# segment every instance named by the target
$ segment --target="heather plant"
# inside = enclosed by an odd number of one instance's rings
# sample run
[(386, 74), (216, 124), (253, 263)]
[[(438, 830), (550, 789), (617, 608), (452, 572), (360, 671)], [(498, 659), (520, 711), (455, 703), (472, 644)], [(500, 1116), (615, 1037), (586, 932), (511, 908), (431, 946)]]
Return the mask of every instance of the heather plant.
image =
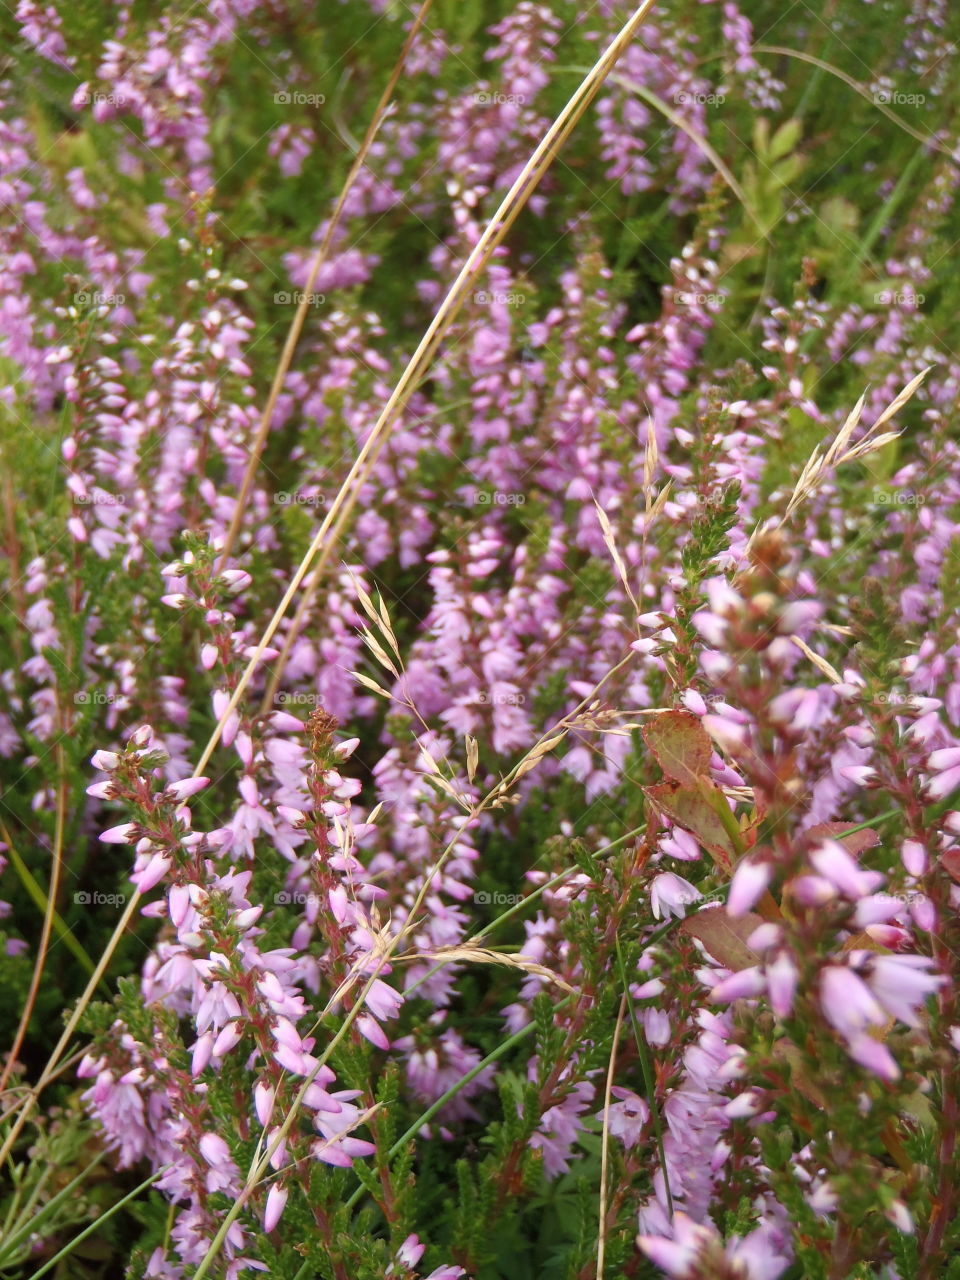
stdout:
[(0, 1273), (14, 1277), (226, 1278), (261, 1272), (287, 1280), (577, 1280), (668, 1275), (685, 1280), (923, 1280), (958, 1278), (960, 800), (960, 450), (955, 425), (959, 157), (955, 94), (957, 14), (938, 0), (786, 7), (761, 0), (569, 3), (348, 0), (332, 6), (235, 0), (156, 6), (20, 2), (2, 18), (10, 54), (0, 75), (0, 655), (0, 1022)]

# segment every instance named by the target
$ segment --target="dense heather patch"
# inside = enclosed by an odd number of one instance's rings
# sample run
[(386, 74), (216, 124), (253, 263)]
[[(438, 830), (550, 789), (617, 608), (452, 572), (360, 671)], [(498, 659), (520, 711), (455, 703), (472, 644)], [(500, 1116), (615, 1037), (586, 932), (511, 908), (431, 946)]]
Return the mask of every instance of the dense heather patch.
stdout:
[[(956, 412), (960, 150), (956, 106), (958, 13), (930, 0), (819, 6), (673, 0), (657, 4), (483, 272), (353, 492), (357, 502), (263, 647), (267, 625), (438, 307), (551, 122), (630, 15), (631, 5), (436, 0), (412, 44), (394, 98), (333, 225), (338, 196), (417, 11), (394, 1), (20, 4), (2, 19), (11, 54), (0, 74), (0, 706), (4, 1217), (0, 1270), (28, 1278), (92, 1223), (55, 1275), (181, 1279), (262, 1272), (282, 1280), (542, 1280), (669, 1275), (694, 1280), (957, 1280), (960, 1103), (960, 464)], [(245, 479), (280, 352), (301, 303), (307, 318), (249, 485)]]

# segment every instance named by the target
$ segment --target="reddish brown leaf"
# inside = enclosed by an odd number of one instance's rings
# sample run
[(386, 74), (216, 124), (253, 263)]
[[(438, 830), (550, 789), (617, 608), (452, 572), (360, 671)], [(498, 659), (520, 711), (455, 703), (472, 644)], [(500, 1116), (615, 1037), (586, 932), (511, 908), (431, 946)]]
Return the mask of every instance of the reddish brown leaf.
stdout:
[(764, 921), (759, 915), (749, 913), (739, 917), (731, 917), (723, 906), (704, 909), (684, 919), (679, 926), (682, 931), (699, 940), (714, 959), (725, 968), (738, 971), (761, 963), (761, 957), (748, 946), (747, 939)]
[(851, 823), (835, 822), (828, 822), (815, 825), (806, 832), (807, 836), (815, 838), (829, 838), (837, 841), (852, 855), (856, 857), (862, 852), (879, 844), (880, 838), (877, 832), (869, 828), (846, 835), (842, 834), (850, 829)]
[(692, 834), (715, 858), (728, 871), (736, 850), (712, 802), (717, 797), (722, 804), (726, 802), (718, 787), (707, 779), (699, 778), (695, 784), (684, 785), (674, 781), (644, 788), (644, 793), (655, 808)]
[(644, 741), (654, 754), (667, 777), (682, 784), (691, 784), (701, 777), (708, 776), (713, 747), (710, 739), (697, 717), (691, 713), (677, 710), (667, 712), (648, 721), (643, 730)]
[(942, 854), (939, 859), (940, 863), (954, 881), (960, 884), (960, 850), (955, 849), (951, 849)]
[(842, 952), (849, 952), (855, 950), (866, 950), (882, 954), (890, 954), (889, 948), (880, 943), (864, 930), (847, 937), (842, 946)]

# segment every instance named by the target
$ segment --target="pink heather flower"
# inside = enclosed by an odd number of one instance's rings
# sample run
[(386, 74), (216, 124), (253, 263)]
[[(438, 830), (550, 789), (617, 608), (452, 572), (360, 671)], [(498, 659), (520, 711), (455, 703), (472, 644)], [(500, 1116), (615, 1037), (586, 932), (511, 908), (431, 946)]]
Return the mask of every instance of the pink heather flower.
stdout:
[(748, 938), (748, 944), (754, 951), (765, 952), (779, 946), (783, 939), (783, 930), (781, 926), (773, 922), (767, 921), (756, 927)]
[(191, 1057), (191, 1074), (195, 1077), (201, 1074), (207, 1067), (213, 1055), (214, 1037), (213, 1033), (208, 1031), (201, 1035), (194, 1044)]
[(903, 736), (910, 740), (925, 744), (936, 739), (942, 731), (942, 723), (938, 711), (931, 711), (913, 722), (905, 731)]
[(410, 1234), (403, 1242), (397, 1252), (396, 1259), (410, 1269), (415, 1267), (422, 1257), (427, 1247), (420, 1242), (417, 1234)]
[[(92, 1105), (106, 1133), (109, 1145), (119, 1149), (121, 1167), (126, 1167), (142, 1159), (148, 1147), (150, 1136), (145, 1122), (144, 1101), (135, 1083), (116, 1080), (112, 1071), (97, 1070), (95, 1082), (83, 1095), (84, 1100)], [(95, 1065), (88, 1061), (84, 1075), (92, 1075)]]
[(139, 827), (137, 823), (129, 822), (111, 828), (102, 833), (99, 838), (103, 843), (131, 843), (138, 838)]
[(791, 956), (785, 951), (781, 951), (772, 963), (768, 963), (765, 968), (766, 981), (771, 1007), (778, 1017), (787, 1017), (792, 1009), (799, 976), (796, 966)]
[(824, 1015), (844, 1039), (849, 1055), (867, 1070), (888, 1081), (899, 1079), (899, 1069), (888, 1048), (870, 1034), (869, 1028), (883, 1026), (887, 1015), (864, 982), (848, 968), (837, 966), (827, 966), (820, 975), (820, 996)]
[(671, 1038), (671, 1027), (669, 1015), (666, 1011), (652, 1007), (648, 1007), (641, 1012), (641, 1020), (646, 1037), (650, 1044), (661, 1046), (667, 1045)]
[(376, 1047), (385, 1051), (390, 1049), (390, 1041), (380, 1025), (373, 1016), (367, 1013), (363, 1013), (356, 1020), (356, 1026), (359, 1032), (371, 1043)]
[(932, 800), (942, 799), (960, 787), (960, 765), (955, 765), (940, 774), (927, 784), (927, 793)]
[(857, 1033), (847, 1040), (847, 1050), (850, 1056), (863, 1067), (880, 1078), (892, 1082), (899, 1078), (901, 1072), (887, 1046), (866, 1033)]
[(661, 1236), (649, 1235), (638, 1235), (636, 1241), (647, 1257), (670, 1276), (676, 1276), (680, 1280), (692, 1275), (701, 1250), (716, 1239), (716, 1231), (693, 1220), (679, 1209), (672, 1218), (673, 1239), (665, 1239)]
[(152, 855), (146, 862), (142, 869), (131, 873), (130, 878), (140, 893), (145, 894), (162, 880), (172, 865), (172, 861), (167, 855), (158, 852)]
[(264, 1128), (268, 1126), (272, 1117), (275, 1103), (276, 1090), (261, 1080), (254, 1087), (254, 1103), (257, 1116), (260, 1123)]
[(935, 963), (930, 957), (911, 955), (886, 955), (870, 953), (850, 952), (850, 961), (860, 969), (870, 990), (888, 1014), (915, 1028), (920, 1026), (918, 1011), (928, 997), (940, 988), (947, 979), (942, 975), (929, 972)]
[(561, 1102), (546, 1110), (541, 1118), (540, 1128), (530, 1139), (530, 1146), (543, 1152), (544, 1169), (548, 1177), (553, 1178), (568, 1171), (572, 1146), (583, 1127), (580, 1117), (594, 1096), (594, 1086), (586, 1081), (577, 1083)]
[(789, 635), (808, 632), (814, 623), (822, 616), (824, 607), (821, 603), (811, 600), (803, 600), (789, 602), (782, 610), (778, 622), (778, 629), (782, 634)]
[(365, 997), (365, 1003), (377, 1020), (386, 1020), (396, 1016), (403, 1003), (403, 996), (390, 987), (378, 977), (373, 982)]
[(840, 768), (839, 772), (841, 776), (853, 782), (858, 786), (864, 786), (876, 776), (876, 771), (873, 767), (865, 765), (848, 765)]
[(854, 920), (859, 928), (864, 928), (889, 921), (902, 913), (902, 904), (899, 898), (883, 893), (859, 900), (854, 913)]
[(212, 1056), (222, 1058), (233, 1049), (242, 1037), (242, 1027), (238, 1021), (231, 1021), (225, 1025), (219, 1033), (214, 1043)]
[(829, 1214), (835, 1212), (840, 1202), (839, 1196), (828, 1181), (819, 1181), (812, 1191), (805, 1193), (806, 1202), (813, 1211), (818, 1214)]
[(819, 874), (835, 886), (837, 890), (853, 901), (870, 894), (882, 883), (885, 877), (881, 873), (868, 870), (862, 870), (842, 845), (833, 840), (827, 840), (810, 854), (810, 861)]
[(312, 1144), (311, 1151), (315, 1159), (341, 1167), (350, 1167), (354, 1159), (362, 1158), (376, 1153), (375, 1145), (367, 1141), (353, 1137), (350, 1131), (357, 1126), (360, 1114), (357, 1108), (346, 1101), (338, 1114), (323, 1112), (316, 1117), (316, 1125), (324, 1139)]
[(680, 1280), (692, 1275), (701, 1250), (715, 1240), (717, 1234), (710, 1227), (696, 1223), (680, 1210), (674, 1214), (672, 1225), (674, 1235), (673, 1239), (640, 1234), (637, 1238), (637, 1245), (652, 1261), (669, 1275)]
[(910, 901), (910, 915), (916, 927), (926, 932), (931, 932), (937, 927), (938, 913), (935, 905), (930, 898), (922, 894), (918, 894)]
[(790, 893), (802, 906), (821, 906), (836, 898), (837, 892), (833, 884), (828, 880), (820, 876), (808, 875), (802, 875), (791, 880), (789, 885)]
[(269, 1233), (275, 1229), (281, 1217), (288, 1198), (289, 1192), (287, 1187), (274, 1183), (267, 1196), (263, 1219), (263, 1231)]
[(871, 1026), (883, 1026), (886, 1020), (884, 1011), (867, 986), (851, 969), (845, 966), (830, 965), (824, 968), (820, 976), (820, 995), (824, 1014), (833, 1027), (846, 1037), (862, 1031)]
[(729, 624), (727, 620), (708, 610), (698, 610), (692, 615), (691, 620), (694, 626), (712, 648), (718, 650), (723, 648)]
[(910, 943), (912, 937), (907, 929), (892, 925), (877, 924), (867, 926), (865, 932), (873, 939), (883, 947), (896, 951)]
[(703, 896), (691, 883), (671, 872), (664, 872), (657, 876), (651, 884), (650, 893), (651, 908), (656, 918), (675, 916), (682, 919), (685, 913), (684, 906), (697, 901)]
[(885, 1211), (885, 1215), (892, 1224), (903, 1234), (913, 1234), (915, 1230), (914, 1218), (905, 1204), (900, 1199), (895, 1199)]
[(726, 1104), (723, 1109), (726, 1117), (731, 1120), (751, 1118), (761, 1112), (763, 1105), (763, 1098), (754, 1091), (747, 1090)]
[(918, 877), (927, 873), (930, 865), (928, 853), (923, 844), (915, 840), (906, 839), (901, 847), (901, 856), (904, 867), (910, 875)]
[[(614, 1086), (611, 1093), (619, 1100), (608, 1107), (609, 1125), (609, 1132), (620, 1139), (626, 1149), (630, 1149), (641, 1140), (643, 1129), (650, 1117), (649, 1107), (645, 1101), (629, 1089), (619, 1086)], [(601, 1111), (596, 1117), (603, 1122), (605, 1112)]]
[(244, 570), (231, 569), (225, 571), (219, 575), (218, 581), (221, 585), (223, 590), (230, 594), (236, 594), (248, 587), (252, 581), (251, 575)]
[(189, 798), (198, 793), (209, 785), (209, 778), (201, 777), (184, 779), (180, 781), (169, 784), (165, 793), (174, 800), (180, 802)]
[(744, 601), (742, 596), (734, 590), (727, 579), (723, 577), (715, 577), (707, 580), (704, 584), (710, 608), (717, 615), (735, 615), (741, 613), (744, 608)]
[(298, 733), (304, 730), (304, 722), (286, 711), (278, 711), (271, 714), (270, 722), (274, 730), (280, 733)]
[(768, 715), (771, 720), (797, 733), (804, 733), (813, 727), (818, 718), (820, 709), (820, 696), (817, 690), (805, 689), (792, 689), (772, 699), (768, 707)]
[[(240, 722), (237, 712), (233, 711), (226, 719), (222, 735), (222, 742), (224, 747), (230, 747), (236, 737)], [(215, 690), (212, 696), (213, 711), (218, 723), (223, 717), (230, 702), (230, 696), (225, 690)]]
[(727, 911), (731, 916), (738, 917), (750, 911), (769, 886), (772, 876), (772, 869), (769, 863), (756, 861), (745, 857), (738, 865), (731, 882), (727, 903)]
[(189, 887), (185, 885), (173, 885), (168, 892), (168, 912), (172, 924), (178, 929), (184, 924), (189, 914), (193, 909), (190, 897)]
[(205, 1179), (207, 1188), (210, 1192), (226, 1190), (233, 1185), (238, 1175), (238, 1171), (230, 1156), (229, 1149), (225, 1141), (215, 1133), (207, 1132), (200, 1138), (199, 1145), (200, 1152), (210, 1166)]
[[(449, 1028), (423, 1045), (418, 1045), (413, 1036), (406, 1036), (396, 1041), (393, 1048), (405, 1054), (407, 1082), (414, 1095), (424, 1102), (432, 1103), (438, 1100), (449, 1088), (477, 1066), (481, 1060), (481, 1053), (465, 1043), (457, 1032)], [(468, 1100), (489, 1086), (495, 1070), (491, 1066), (482, 1070), (444, 1108), (439, 1117), (440, 1122), (479, 1117)], [(445, 1015), (439, 1010), (427, 1019), (427, 1026), (441, 1026)]]
[(686, 708), (696, 715), (701, 716), (707, 713), (707, 705), (702, 696), (694, 690), (688, 689), (682, 695), (681, 700)]
[(638, 1247), (658, 1266), (677, 1280), (723, 1274), (726, 1270), (746, 1280), (778, 1280), (789, 1264), (789, 1260), (778, 1247), (774, 1230), (764, 1225), (743, 1239), (732, 1237), (725, 1245), (712, 1223), (697, 1223), (687, 1213), (677, 1210), (668, 1226), (673, 1237), (642, 1235), (637, 1236)]
[(700, 847), (693, 836), (679, 827), (674, 826), (668, 835), (663, 836), (659, 843), (659, 850), (667, 856), (686, 861), (698, 861), (702, 856)]
[(726, 1003), (740, 999), (756, 997), (766, 989), (766, 981), (763, 970), (759, 967), (753, 966), (735, 972), (715, 985), (710, 992), (711, 1001)]
[(733, 721), (721, 715), (709, 713), (700, 718), (703, 726), (717, 745), (729, 755), (735, 755), (749, 741), (749, 731), (747, 726)]

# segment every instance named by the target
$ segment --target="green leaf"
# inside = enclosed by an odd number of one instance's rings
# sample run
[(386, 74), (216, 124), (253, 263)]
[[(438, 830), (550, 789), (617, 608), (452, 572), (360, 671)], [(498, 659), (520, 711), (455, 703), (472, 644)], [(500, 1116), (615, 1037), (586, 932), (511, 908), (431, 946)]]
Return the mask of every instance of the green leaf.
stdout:
[(770, 160), (777, 160), (786, 156), (795, 149), (802, 135), (803, 125), (801, 119), (793, 119), (786, 122), (777, 129), (769, 143), (768, 156)]

